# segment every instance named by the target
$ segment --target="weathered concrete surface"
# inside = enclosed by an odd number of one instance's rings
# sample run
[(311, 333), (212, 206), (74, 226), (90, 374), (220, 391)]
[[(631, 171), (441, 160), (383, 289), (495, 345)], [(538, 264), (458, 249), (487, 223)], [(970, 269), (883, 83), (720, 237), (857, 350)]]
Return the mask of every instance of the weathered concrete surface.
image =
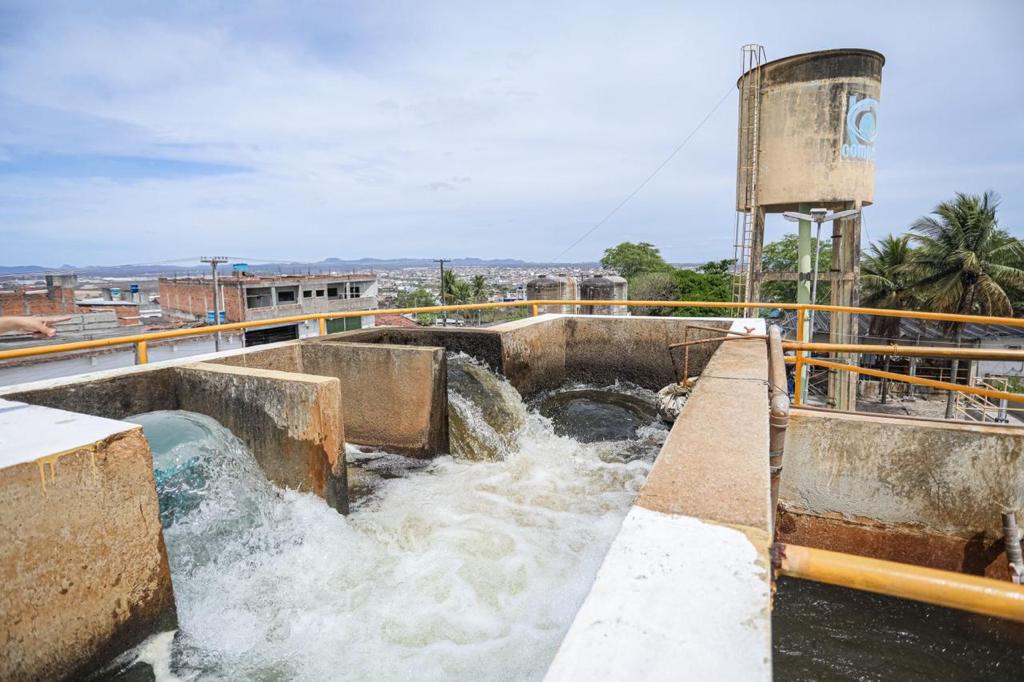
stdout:
[[(683, 318), (629, 317), (598, 317), (577, 316), (566, 318), (565, 344), (566, 378), (597, 383), (612, 383), (617, 380), (628, 381), (652, 390), (657, 390), (680, 379), (674, 375), (668, 345), (683, 342), (686, 329), (692, 321)], [(706, 365), (719, 343), (697, 344), (690, 349), (690, 376), (698, 375)], [(700, 325), (721, 328), (723, 332), (729, 328), (731, 320), (699, 320)], [(690, 336), (691, 340), (713, 337), (715, 333), (695, 329)], [(680, 371), (682, 370), (682, 350), (678, 355)]]
[(309, 343), (301, 346), (302, 370), (308, 374), (335, 377), (339, 380), (344, 402), (343, 416), (345, 437), (349, 442), (380, 447), (416, 456), (428, 456), (448, 452), (447, 393), (445, 348), (415, 347), (385, 344), (343, 343)]
[(862, 517), (852, 521), (831, 515), (820, 516), (781, 505), (777, 522), (777, 539), (781, 542), (812, 547), (946, 570), (981, 575), (1000, 580), (1010, 579), (1004, 542), (981, 533), (968, 538), (929, 532), (914, 524), (884, 524)]
[(199, 363), (188, 367), (176, 368), (180, 409), (198, 412), (212, 417), (229, 429), (249, 447), (269, 480), (278, 485), (314, 493), (342, 513), (347, 513), (348, 505), (340, 388), (338, 380), (333, 378), (258, 369), (230, 367), (208, 363)]
[(501, 346), (500, 370), (509, 381), (522, 395), (529, 397), (543, 390), (554, 388), (562, 384), (566, 378), (566, 331), (567, 318), (556, 315), (543, 315), (502, 324), (492, 328), (500, 334)]
[(279, 344), (274, 344), (268, 347), (259, 347), (237, 351), (210, 361), (219, 364), (241, 367), (272, 370), (286, 372), (299, 373), (303, 372), (302, 365), (301, 344), (297, 342), (286, 342)]
[(122, 419), (128, 416), (152, 411), (179, 409), (176, 388), (176, 376), (170, 368), (132, 368), (108, 371), (95, 376), (89, 375), (48, 380), (25, 385), (8, 387), (0, 393), (3, 398), (112, 419)]
[(176, 628), (171, 578), (161, 530), (150, 450), (139, 426), (45, 408), (0, 400), (0, 599), (0, 680), (80, 679), (104, 666), (120, 653), (158, 631)]
[(706, 368), (661, 451), (637, 501), (637, 505), (661, 512), (687, 515), (719, 523), (769, 531), (768, 413), (767, 354), (765, 341), (735, 341), (722, 343)]
[(780, 498), (788, 505), (820, 515), (832, 513), (852, 521), (861, 516), (886, 524), (913, 524), (938, 533), (969, 537), (980, 532), (994, 538), (1001, 535), (1000, 508), (1019, 510), (1024, 506), (1024, 430), (1012, 427), (902, 419), (863, 414), (831, 413), (794, 409), (787, 432), (784, 471), (781, 482)]
[(501, 371), (502, 354), (501, 345), (501, 336), (495, 331), (496, 327), (486, 329), (444, 328), (431, 327), (413, 328), (381, 327), (332, 334), (317, 340), (310, 340), (309, 343), (347, 343), (352, 342), (415, 346), (440, 347), (451, 352), (461, 352), (485, 362), (494, 370)]
[(786, 440), (785, 463), (779, 498), (787, 511), (779, 527), (781, 540), (899, 561), (981, 574), (1004, 575), (1000, 512), (1005, 508), (1020, 511), (1024, 505), (1024, 430), (1011, 427), (793, 409)]
[[(667, 439), (643, 488), (607, 555), (591, 591), (575, 619), (546, 677), (547, 682), (583, 679), (625, 681), (640, 680), (716, 679), (770, 680), (771, 676), (770, 594), (769, 547), (771, 542), (769, 509), (767, 348), (764, 340), (721, 343)], [(755, 334), (765, 334), (763, 320), (736, 320), (731, 329), (753, 326)]]

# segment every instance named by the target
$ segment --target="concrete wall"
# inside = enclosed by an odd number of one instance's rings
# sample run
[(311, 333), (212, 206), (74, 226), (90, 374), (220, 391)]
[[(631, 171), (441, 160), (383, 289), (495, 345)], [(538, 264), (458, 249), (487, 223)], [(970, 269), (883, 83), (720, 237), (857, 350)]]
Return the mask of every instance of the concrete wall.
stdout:
[[(731, 320), (718, 319), (694, 321), (682, 318), (634, 317), (593, 317), (579, 316), (566, 319), (566, 375), (569, 379), (600, 383), (611, 383), (617, 380), (631, 382), (652, 390), (657, 390), (680, 379), (674, 375), (668, 345), (683, 342), (686, 328), (693, 322), (722, 329), (723, 333), (730, 328)], [(696, 376), (703, 370), (719, 343), (698, 344), (690, 348), (690, 376)], [(688, 338), (692, 340), (713, 337), (716, 333), (695, 329)], [(682, 366), (682, 350), (677, 355), (681, 372)]]
[(180, 409), (198, 412), (212, 417), (229, 429), (249, 447), (269, 480), (280, 486), (315, 493), (343, 514), (347, 512), (348, 504), (340, 387), (337, 379), (269, 370), (227, 367), (208, 363), (176, 369)]
[[(767, 680), (771, 678), (769, 517), (767, 351), (763, 341), (723, 343), (716, 352), (665, 443), (646, 482), (612, 546), (545, 679), (549, 682), (592, 679), (610, 681), (701, 679)], [(764, 322), (741, 320), (733, 328), (753, 324), (763, 334)]]
[[(1, 397), (113, 419), (159, 410), (189, 410), (212, 416), (236, 434), (252, 451), (270, 481), (282, 485), (316, 493), (341, 512), (346, 511), (344, 441), (340, 386), (337, 379), (279, 371), (200, 363), (186, 359), (0, 389)], [(252, 351), (271, 365), (288, 364), (279, 358), (294, 358), (286, 343), (268, 350)]]
[(301, 345), (303, 371), (310, 374), (335, 377), (339, 380), (344, 403), (343, 415), (346, 437), (350, 442), (382, 447), (388, 450), (419, 456), (428, 456), (448, 452), (447, 383), (445, 352), (443, 348), (413, 347), (384, 344), (338, 343), (310, 343)]
[(344, 405), (341, 414), (346, 438), (349, 442), (377, 447), (414, 456), (428, 456), (448, 452), (446, 362), (443, 348), (373, 343), (337, 342), (336, 337), (357, 338), (382, 338), (371, 330), (369, 334), (354, 332), (332, 335), (328, 342), (280, 344), (272, 348), (235, 353), (212, 361), (219, 364), (251, 368), (272, 369), (338, 378)]
[(451, 352), (462, 352), (484, 361), (493, 369), (502, 371), (502, 335), (495, 331), (505, 325), (500, 326), (486, 329), (376, 327), (333, 334), (323, 338), (323, 343), (348, 343), (353, 342), (416, 346), (439, 347)]
[(787, 433), (780, 498), (786, 510), (779, 523), (780, 536), (788, 541), (954, 570), (1000, 574), (1003, 570), (1000, 511), (1005, 507), (1020, 512), (1024, 504), (1024, 430), (1019, 428), (795, 409)]
[(0, 653), (0, 680), (82, 679), (151, 634), (176, 627), (171, 579), (160, 523), (150, 450), (139, 426), (0, 399)]
[(538, 392), (557, 387), (566, 381), (566, 330), (568, 318), (555, 315), (542, 315), (537, 317), (502, 324), (492, 328), (500, 334), (501, 348), (500, 369), (512, 385), (524, 396), (530, 396)]

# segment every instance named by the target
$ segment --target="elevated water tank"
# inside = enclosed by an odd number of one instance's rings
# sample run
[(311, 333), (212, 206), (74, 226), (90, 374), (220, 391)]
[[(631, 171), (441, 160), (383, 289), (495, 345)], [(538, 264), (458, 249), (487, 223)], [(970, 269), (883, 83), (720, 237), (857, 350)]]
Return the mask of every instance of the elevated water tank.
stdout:
[[(626, 279), (618, 276), (599, 274), (582, 281), (579, 286), (581, 300), (592, 301), (598, 301), (627, 300), (628, 291)], [(601, 304), (599, 305), (582, 305), (580, 312), (584, 314), (625, 315), (627, 307), (609, 304)]]
[[(748, 144), (751, 128), (757, 120), (757, 150), (756, 203), (768, 213), (795, 210), (802, 201), (818, 207), (843, 208), (858, 201), (866, 205), (873, 202), (875, 171), (875, 140), (877, 135), (882, 66), (886, 61), (881, 53), (863, 49), (837, 49), (796, 55), (769, 62), (746, 72), (738, 82), (741, 94), (736, 206), (738, 211), (750, 211), (748, 191), (752, 169), (752, 152)], [(760, 87), (743, 87), (748, 80), (760, 78)]]
[[(527, 300), (562, 300), (565, 286), (564, 280), (560, 277), (542, 274), (526, 283), (526, 294)], [(539, 313), (563, 313), (563, 306), (551, 305), (543, 305), (539, 307)]]

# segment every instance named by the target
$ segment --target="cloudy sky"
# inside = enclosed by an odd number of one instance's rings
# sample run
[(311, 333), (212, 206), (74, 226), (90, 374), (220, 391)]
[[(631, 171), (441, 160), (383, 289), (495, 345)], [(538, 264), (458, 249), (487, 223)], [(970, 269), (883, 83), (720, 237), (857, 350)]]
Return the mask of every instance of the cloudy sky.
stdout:
[[(365, 2), (15, 2), (0, 0), (0, 265), (110, 264), (156, 262), (214, 252), (256, 259), (473, 256), (552, 260), (632, 191), (725, 95), (727, 99), (675, 159), (612, 219), (563, 256), (563, 260), (594, 260), (609, 246), (624, 240), (653, 241), (670, 260), (688, 262), (731, 257), (737, 104), (734, 88), (743, 43), (761, 42), (770, 58), (830, 47), (866, 47), (886, 54), (878, 147), (876, 204), (865, 215), (868, 238), (899, 231), (954, 191), (997, 190), (1003, 197), (1001, 224), (1024, 237), (1024, 50), (1018, 45), (1024, 2), (997, 2), (691, 2)], [(769, 223), (769, 239), (788, 228), (776, 218)]]

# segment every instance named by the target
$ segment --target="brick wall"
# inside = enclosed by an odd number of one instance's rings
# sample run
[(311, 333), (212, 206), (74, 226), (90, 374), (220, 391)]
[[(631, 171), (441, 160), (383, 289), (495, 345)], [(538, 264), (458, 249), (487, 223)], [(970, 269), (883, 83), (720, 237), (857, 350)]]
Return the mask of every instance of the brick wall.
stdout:
[[(213, 310), (213, 293), (212, 282), (208, 280), (173, 280), (161, 279), (159, 283), (159, 297), (161, 308), (165, 310), (172, 310), (190, 314), (200, 319), (205, 319), (206, 313)], [(244, 309), (241, 294), (241, 288), (227, 281), (222, 286), (224, 311), (228, 322), (243, 321)]]
[(50, 291), (28, 293), (25, 289), (15, 289), (13, 294), (0, 294), (0, 315), (9, 316), (22, 316), (31, 315), (44, 316), (73, 314), (78, 312), (72, 289), (61, 287), (55, 287)]

